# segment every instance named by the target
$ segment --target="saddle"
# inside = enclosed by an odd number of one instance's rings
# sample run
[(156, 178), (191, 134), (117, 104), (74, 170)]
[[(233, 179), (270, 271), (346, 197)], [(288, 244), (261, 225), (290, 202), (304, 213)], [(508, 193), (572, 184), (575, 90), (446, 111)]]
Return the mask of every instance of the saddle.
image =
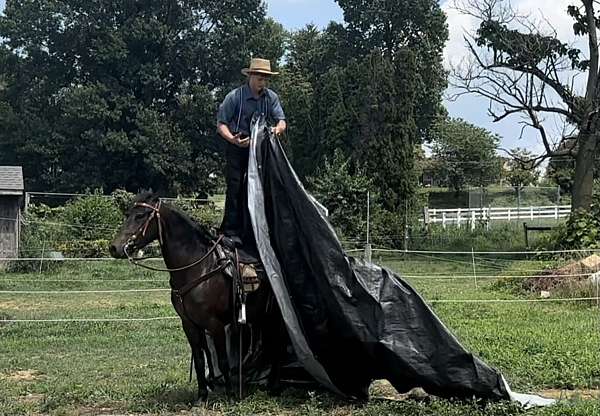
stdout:
[(236, 268), (229, 268), (224, 271), (233, 279), (239, 279), (240, 285), (245, 294), (256, 291), (260, 287), (261, 281), (264, 275), (264, 268), (262, 264), (256, 257), (248, 253), (238, 246), (235, 241), (228, 237), (224, 237), (220, 246), (225, 251), (225, 255), (233, 259), (233, 264)]

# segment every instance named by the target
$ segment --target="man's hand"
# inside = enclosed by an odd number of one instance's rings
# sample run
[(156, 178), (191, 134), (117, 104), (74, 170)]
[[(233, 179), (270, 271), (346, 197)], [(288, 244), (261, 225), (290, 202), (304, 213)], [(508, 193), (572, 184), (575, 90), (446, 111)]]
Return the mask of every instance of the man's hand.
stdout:
[(285, 120), (279, 120), (279, 121), (276, 126), (271, 129), (272, 134), (276, 137), (278, 137), (282, 135), (285, 131), (287, 127)]
[(249, 137), (242, 138), (242, 133), (238, 133), (234, 135), (233, 136), (231, 142), (236, 145), (243, 148), (249, 147), (250, 139)]

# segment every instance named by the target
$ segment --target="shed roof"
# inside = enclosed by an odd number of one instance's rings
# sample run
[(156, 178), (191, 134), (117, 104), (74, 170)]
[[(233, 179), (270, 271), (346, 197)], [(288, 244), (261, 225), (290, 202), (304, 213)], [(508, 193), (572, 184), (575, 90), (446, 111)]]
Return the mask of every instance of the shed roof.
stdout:
[(21, 166), (0, 166), (0, 194), (21, 194), (24, 189), (23, 175)]

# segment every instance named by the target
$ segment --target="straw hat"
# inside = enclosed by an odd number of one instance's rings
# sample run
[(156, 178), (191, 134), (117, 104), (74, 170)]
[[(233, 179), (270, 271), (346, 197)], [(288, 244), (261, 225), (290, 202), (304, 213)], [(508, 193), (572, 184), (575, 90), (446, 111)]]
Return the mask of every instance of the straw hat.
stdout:
[(249, 75), (253, 73), (269, 75), (276, 75), (280, 72), (272, 72), (271, 69), (270, 61), (265, 59), (257, 58), (252, 58), (250, 64), (250, 68), (244, 68), (241, 72), (245, 75)]

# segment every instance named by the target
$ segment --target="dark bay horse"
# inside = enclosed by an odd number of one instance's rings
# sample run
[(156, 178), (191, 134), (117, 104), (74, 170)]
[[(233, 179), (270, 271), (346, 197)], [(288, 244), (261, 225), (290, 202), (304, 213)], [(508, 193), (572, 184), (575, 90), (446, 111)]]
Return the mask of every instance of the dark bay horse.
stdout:
[[(231, 395), (232, 390), (229, 365), (227, 354), (226, 325), (238, 330), (236, 313), (234, 280), (228, 270), (235, 270), (234, 259), (219, 245), (219, 241), (206, 229), (173, 207), (162, 203), (156, 195), (149, 191), (137, 195), (132, 206), (126, 214), (126, 218), (117, 235), (110, 246), (110, 254), (116, 258), (126, 258), (155, 240), (159, 240), (164, 261), (170, 275), (171, 301), (181, 320), (183, 328), (191, 348), (198, 384), (198, 401), (207, 401), (209, 383), (205, 376), (205, 354), (211, 378), (212, 368), (211, 356), (207, 346), (205, 331), (210, 334), (214, 342), (219, 368), (223, 376), (227, 394)], [(276, 392), (279, 387), (279, 349), (276, 345), (279, 333), (274, 332), (274, 328), (281, 329), (279, 311), (267, 281), (264, 278), (258, 289), (247, 296), (247, 321), (263, 329), (264, 353), (272, 364), (268, 383), (269, 391)]]

